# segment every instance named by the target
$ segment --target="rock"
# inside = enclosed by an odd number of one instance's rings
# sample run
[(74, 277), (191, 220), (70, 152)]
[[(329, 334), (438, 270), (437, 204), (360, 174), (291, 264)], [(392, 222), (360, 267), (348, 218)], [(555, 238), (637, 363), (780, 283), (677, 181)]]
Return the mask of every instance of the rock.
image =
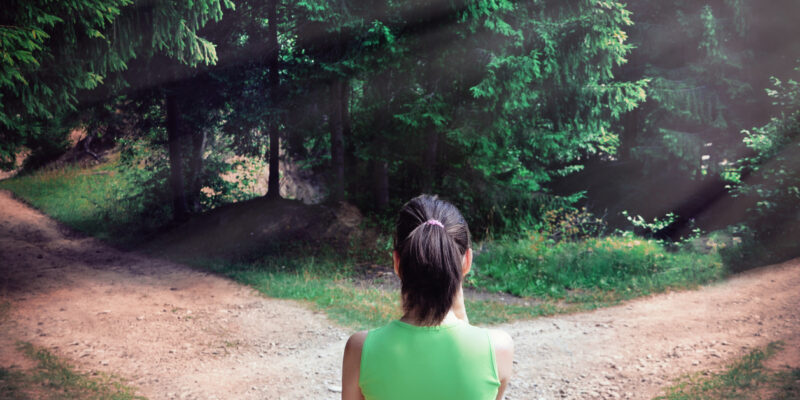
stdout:
[(336, 393), (341, 393), (342, 389), (340, 386), (332, 385), (328, 385), (327, 388), (330, 391)]

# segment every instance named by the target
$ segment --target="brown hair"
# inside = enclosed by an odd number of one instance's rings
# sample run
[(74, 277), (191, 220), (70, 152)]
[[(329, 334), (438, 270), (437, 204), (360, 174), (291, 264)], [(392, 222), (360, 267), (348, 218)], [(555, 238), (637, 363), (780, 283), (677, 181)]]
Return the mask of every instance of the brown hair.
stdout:
[(401, 281), (401, 292), (403, 296), (403, 308), (406, 313), (413, 311), (424, 325), (435, 325), (440, 323), (452, 306), (456, 294), (460, 286), (462, 277), (462, 258), (470, 245), (470, 236), (467, 223), (455, 206), (434, 196), (422, 195), (412, 199), (403, 206), (398, 215), (394, 245), (399, 258), (399, 273)]

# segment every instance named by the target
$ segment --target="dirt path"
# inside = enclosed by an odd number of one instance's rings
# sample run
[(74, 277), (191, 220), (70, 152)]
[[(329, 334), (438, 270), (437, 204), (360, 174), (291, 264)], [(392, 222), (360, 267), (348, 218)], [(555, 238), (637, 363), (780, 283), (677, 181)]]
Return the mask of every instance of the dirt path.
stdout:
[(0, 326), (0, 364), (7, 367), (22, 357), (13, 351), (15, 340), (23, 340), (51, 349), (85, 371), (94, 370), (117, 374), (127, 379), (149, 399), (264, 399), (337, 398), (339, 394), (328, 389), (339, 385), (339, 363), (347, 332), (332, 325), (324, 316), (292, 302), (264, 298), (250, 289), (221, 278), (195, 271), (181, 265), (114, 250), (95, 240), (74, 235), (38, 212), (12, 199), (7, 192), (0, 192), (0, 301), (11, 302), (10, 316)]
[[(14, 341), (22, 340), (43, 346), (64, 357), (84, 371), (101, 371), (125, 377), (149, 399), (187, 398), (192, 399), (338, 399), (341, 351), (349, 332), (332, 324), (323, 316), (293, 302), (265, 298), (246, 287), (169, 262), (114, 250), (94, 240), (69, 233), (50, 219), (12, 199), (7, 192), (0, 192), (0, 301), (11, 303), (10, 317), (0, 323), (0, 367), (21, 363), (21, 356), (14, 351)], [(622, 398), (649, 399), (680, 373), (716, 368), (755, 347), (780, 339), (790, 346), (800, 347), (800, 260), (742, 275), (726, 283), (696, 291), (661, 295), (594, 312), (503, 325), (514, 337), (517, 348), (515, 377), (508, 393), (508, 399), (595, 398)], [(800, 362), (793, 356), (786, 363)]]
[[(685, 373), (718, 369), (756, 347), (764, 346), (772, 341), (783, 340), (787, 349), (800, 348), (800, 259), (741, 275), (722, 283), (691, 292), (670, 293), (633, 301), (620, 306), (579, 314), (504, 325), (514, 338), (519, 361), (516, 368), (516, 379), (513, 383), (513, 399), (552, 398), (616, 398), (649, 399), (657, 395), (677, 377)], [(782, 362), (796, 368), (800, 367), (800, 355), (795, 351), (786, 351)]]

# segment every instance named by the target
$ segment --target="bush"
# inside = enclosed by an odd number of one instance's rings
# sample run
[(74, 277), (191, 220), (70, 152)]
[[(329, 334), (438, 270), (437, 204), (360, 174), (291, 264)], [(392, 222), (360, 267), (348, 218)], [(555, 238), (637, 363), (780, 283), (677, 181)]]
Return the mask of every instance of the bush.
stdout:
[(798, 256), (798, 247), (795, 239), (800, 232), (795, 230), (778, 235), (764, 235), (763, 231), (749, 228), (745, 225), (734, 227), (738, 240), (730, 246), (720, 249), (720, 257), (730, 272), (736, 273), (762, 266), (781, 262)]
[(657, 241), (640, 239), (630, 236), (613, 236), (575, 241), (555, 242), (537, 233), (523, 239), (494, 241), (486, 244), (476, 257), (474, 272), (467, 281), (470, 285), (490, 290), (507, 292), (519, 296), (542, 296), (560, 298), (573, 294), (583, 294), (595, 292), (614, 292), (623, 298), (674, 288), (692, 287), (720, 278), (724, 273), (718, 254), (702, 254), (686, 251), (669, 252)]
[(584, 207), (579, 209), (565, 208), (560, 208), (548, 210), (543, 213), (542, 221), (540, 231), (545, 234), (552, 240), (557, 242), (567, 240), (580, 240), (604, 235), (607, 228), (606, 222), (601, 218), (595, 216)]
[(749, 209), (746, 222), (749, 234), (739, 247), (725, 251), (724, 258), (733, 270), (739, 271), (766, 264), (782, 261), (800, 255), (800, 248), (796, 239), (800, 233), (800, 160), (796, 155), (800, 147), (800, 83), (791, 79), (785, 82), (772, 77), (773, 88), (766, 91), (773, 100), (774, 116), (767, 124), (744, 132), (743, 142), (753, 154), (739, 161), (738, 170), (729, 171), (727, 177), (733, 185), (735, 194), (745, 196), (753, 201), (753, 207)]

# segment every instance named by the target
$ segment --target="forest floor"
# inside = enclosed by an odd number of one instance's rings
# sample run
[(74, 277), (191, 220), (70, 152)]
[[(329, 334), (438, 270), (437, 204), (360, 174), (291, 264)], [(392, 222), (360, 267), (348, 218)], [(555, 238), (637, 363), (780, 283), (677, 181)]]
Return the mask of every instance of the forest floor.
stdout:
[[(119, 251), (96, 240), (73, 233), (37, 211), (13, 199), (8, 192), (0, 191), (0, 304), (9, 311), (0, 320), (0, 368), (26, 368), (25, 358), (17, 349), (16, 342), (28, 342), (51, 351), (84, 372), (101, 372), (122, 377), (148, 399), (319, 399), (338, 398), (341, 354), (350, 330), (335, 325), (322, 314), (296, 302), (266, 298), (246, 286), (175, 263), (135, 253)], [(502, 324), (515, 340), (515, 373), (506, 396), (510, 399), (593, 398), (649, 399), (658, 394), (674, 379), (686, 373), (717, 370), (750, 351), (774, 341), (783, 341), (787, 350), (778, 355), (781, 365), (800, 365), (800, 259), (734, 276), (726, 281), (694, 291), (664, 293), (596, 311)]]

